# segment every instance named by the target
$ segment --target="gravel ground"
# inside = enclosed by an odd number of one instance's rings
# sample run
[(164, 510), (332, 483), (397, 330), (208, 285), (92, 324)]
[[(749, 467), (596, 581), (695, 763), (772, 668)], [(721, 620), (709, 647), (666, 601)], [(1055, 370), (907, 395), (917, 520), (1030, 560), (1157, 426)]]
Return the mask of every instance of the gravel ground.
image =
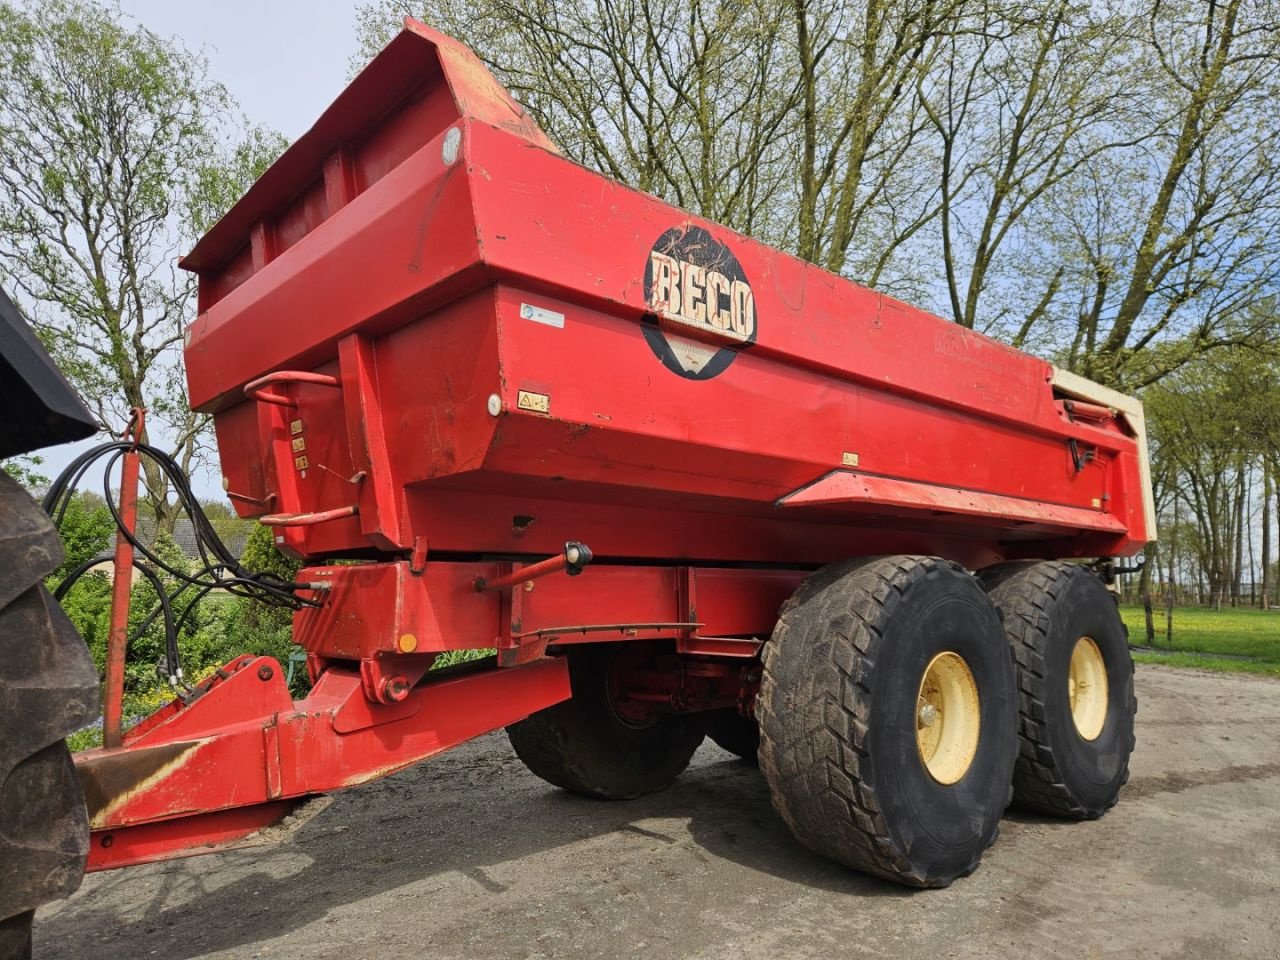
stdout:
[(378, 958), (734, 958), (883, 957), (906, 958), (1280, 958), (1280, 682), (1141, 665), (1138, 674), (1139, 718), (1133, 777), (1116, 809), (1098, 822), (1064, 823), (1011, 812), (979, 871), (945, 890), (913, 892), (846, 871), (797, 846), (773, 812), (759, 773), (707, 743), (676, 786), (659, 795), (631, 802), (597, 803), (554, 790), (526, 772), (499, 733), (378, 783), (348, 791), (279, 846), (226, 853), (88, 877), (77, 896), (41, 910), (36, 932), (36, 960), (106, 958)]

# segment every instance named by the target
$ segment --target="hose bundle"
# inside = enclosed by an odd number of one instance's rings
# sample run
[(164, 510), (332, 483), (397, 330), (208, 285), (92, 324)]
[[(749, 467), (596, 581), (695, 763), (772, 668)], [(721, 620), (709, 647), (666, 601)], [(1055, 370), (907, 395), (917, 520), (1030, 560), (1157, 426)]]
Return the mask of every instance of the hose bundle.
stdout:
[[(125, 439), (98, 445), (77, 457), (55, 478), (41, 505), (60, 528), (70, 501), (89, 470), (99, 463), (103, 468), (103, 495), (118, 532), (132, 544), (135, 551), (134, 566), (154, 589), (159, 601), (128, 638), (130, 646), (159, 618), (163, 623), (165, 638), (165, 671), (170, 686), (191, 690), (183, 678), (178, 638), (202, 599), (215, 589), (270, 605), (295, 609), (304, 605), (316, 605), (316, 601), (300, 598), (294, 593), (305, 585), (284, 580), (271, 573), (247, 571), (220, 538), (191, 489), (190, 480), (172, 456), (152, 446)], [(111, 483), (114, 467), (130, 449), (152, 462), (162, 471), (174, 489), (180, 509), (189, 518), (195, 537), (198, 559), (196, 572), (183, 571), (164, 560), (125, 526), (112, 496)], [(70, 571), (53, 593), (59, 602), (82, 576), (111, 557), (98, 555), (83, 562)], [(167, 575), (176, 587), (166, 585), (160, 574)]]

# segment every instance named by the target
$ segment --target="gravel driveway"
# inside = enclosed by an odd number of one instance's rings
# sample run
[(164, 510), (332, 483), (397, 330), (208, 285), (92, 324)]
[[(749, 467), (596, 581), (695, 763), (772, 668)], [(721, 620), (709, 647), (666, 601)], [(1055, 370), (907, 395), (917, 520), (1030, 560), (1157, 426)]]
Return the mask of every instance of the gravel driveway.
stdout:
[(348, 791), (279, 846), (233, 852), (91, 876), (73, 899), (41, 910), (36, 933), (36, 960), (124, 958), (377, 958), (731, 958), (735, 960), (856, 957), (929, 958), (1280, 958), (1280, 681), (1138, 666), (1138, 743), (1131, 781), (1115, 810), (1098, 822), (1064, 823), (1010, 812), (978, 872), (945, 890), (913, 892), (851, 873), (798, 847), (773, 812), (760, 774), (706, 742), (682, 780), (662, 794), (631, 802), (594, 802), (558, 792), (526, 772), (499, 733), (378, 783)]

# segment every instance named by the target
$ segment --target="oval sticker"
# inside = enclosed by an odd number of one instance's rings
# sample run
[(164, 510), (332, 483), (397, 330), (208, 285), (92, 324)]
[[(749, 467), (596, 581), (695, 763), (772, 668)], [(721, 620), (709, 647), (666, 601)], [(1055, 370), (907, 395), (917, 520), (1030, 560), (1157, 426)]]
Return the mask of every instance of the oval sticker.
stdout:
[(727, 246), (715, 239), (706, 229), (695, 225), (675, 226), (662, 234), (652, 248), (644, 272), (644, 293), (649, 312), (644, 315), (642, 329), (649, 346), (667, 368), (687, 379), (704, 380), (717, 376), (731, 364), (738, 351), (756, 342), (757, 320), (753, 291), (738, 260)]

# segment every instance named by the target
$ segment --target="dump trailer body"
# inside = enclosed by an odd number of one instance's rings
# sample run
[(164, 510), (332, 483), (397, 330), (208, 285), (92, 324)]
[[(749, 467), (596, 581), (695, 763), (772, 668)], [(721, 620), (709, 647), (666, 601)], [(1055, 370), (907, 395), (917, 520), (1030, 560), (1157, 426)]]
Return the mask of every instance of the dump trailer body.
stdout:
[[(912, 552), (950, 556), (974, 567), (1009, 558), (1131, 555), (1152, 536), (1140, 407), (1004, 345), (838, 277), (590, 171), (563, 158), (464, 47), (416, 25), (399, 36), (182, 262), (200, 278), (200, 313), (189, 332), (186, 360), (193, 406), (214, 414), (227, 489), (242, 516), (330, 517), (280, 527), (284, 545), (303, 557), (337, 556), (365, 550), (407, 551), (423, 536), (432, 554), (535, 554), (556, 551), (568, 536), (588, 541), (599, 557), (814, 565), (861, 553)], [(276, 379), (251, 393), (244, 389), (266, 375)]]
[[(241, 656), (124, 734), (123, 746), (78, 756), (93, 830), (90, 870), (120, 866), (237, 844), (315, 795), (375, 779), (504, 725), (526, 765), (550, 782), (596, 796), (631, 797), (671, 782), (708, 730), (760, 759), (785, 819), (812, 846), (804, 811), (847, 832), (827, 855), (905, 884), (940, 885), (975, 868), (1007, 802), (1019, 730), (1081, 714), (1092, 739), (1072, 753), (1070, 774), (1098, 788), (1087, 796), (1028, 744), (1043, 801), (1096, 817), (1124, 783), (1132, 729), (1132, 670), (1117, 613), (1091, 568), (1065, 563), (992, 568), (1002, 560), (1128, 556), (1155, 535), (1139, 403), (762, 245), (569, 162), (466, 48), (413, 20), (182, 261), (199, 276), (199, 313), (186, 338), (191, 403), (214, 417), (226, 491), (239, 512), (274, 528), (278, 545), (307, 562), (294, 583), (294, 640), (306, 650), (311, 693), (296, 703), (271, 658)], [(1089, 646), (1019, 660), (1050, 663), (1048, 708), (1020, 718), (1010, 641), (1031, 649), (1040, 637), (1006, 638), (990, 590), (1062, 615), (1061, 633)], [(437, 653), (482, 647), (496, 655), (458, 670), (431, 670)], [(943, 857), (918, 848), (940, 824), (955, 841)], [(857, 765), (874, 754), (882, 783)], [(1049, 614), (1015, 619), (1041, 630)], [(780, 800), (786, 783), (813, 790)]]

